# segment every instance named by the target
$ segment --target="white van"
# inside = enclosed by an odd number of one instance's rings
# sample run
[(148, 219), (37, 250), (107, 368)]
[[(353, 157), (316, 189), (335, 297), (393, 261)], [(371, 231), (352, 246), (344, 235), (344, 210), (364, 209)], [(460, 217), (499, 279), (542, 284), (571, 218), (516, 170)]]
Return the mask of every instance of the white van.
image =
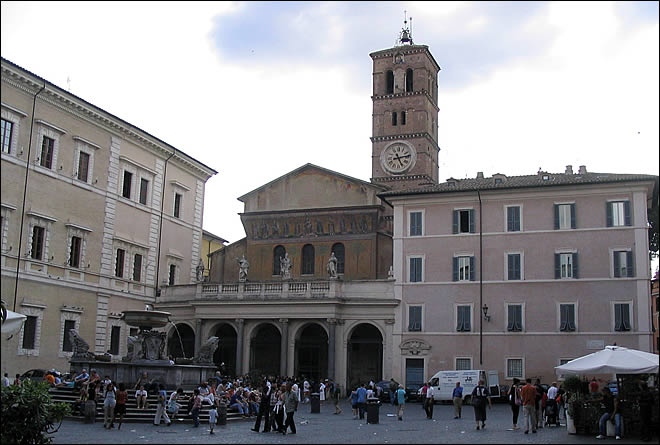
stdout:
[(490, 391), (491, 397), (496, 398), (500, 396), (498, 371), (494, 370), (490, 371), (480, 370), (456, 370), (452, 371), (438, 371), (430, 380), (430, 384), (433, 388), (434, 392), (434, 401), (449, 401), (453, 400), (452, 394), (457, 382), (460, 382), (463, 389), (463, 395), (464, 403), (469, 403), (473, 389), (478, 385), (479, 380), (483, 380)]

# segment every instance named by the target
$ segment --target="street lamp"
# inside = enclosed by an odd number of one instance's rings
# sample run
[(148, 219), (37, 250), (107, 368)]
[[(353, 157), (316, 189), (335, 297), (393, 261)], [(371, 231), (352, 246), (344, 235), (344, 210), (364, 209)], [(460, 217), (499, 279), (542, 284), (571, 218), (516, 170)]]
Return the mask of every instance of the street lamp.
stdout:
[(488, 315), (488, 306), (484, 303), (483, 307), (482, 308), (483, 315), (485, 320), (489, 322), (491, 317), (491, 316)]

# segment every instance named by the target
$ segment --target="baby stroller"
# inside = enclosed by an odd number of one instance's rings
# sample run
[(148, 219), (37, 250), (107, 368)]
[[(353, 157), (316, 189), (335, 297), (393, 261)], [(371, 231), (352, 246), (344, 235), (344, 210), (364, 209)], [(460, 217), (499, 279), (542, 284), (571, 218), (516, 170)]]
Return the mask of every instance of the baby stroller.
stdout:
[(558, 413), (558, 408), (556, 400), (552, 399), (548, 399), (546, 402), (545, 413), (544, 411), (545, 418), (545, 422), (546, 426), (552, 425), (556, 426), (560, 426), (559, 418)]

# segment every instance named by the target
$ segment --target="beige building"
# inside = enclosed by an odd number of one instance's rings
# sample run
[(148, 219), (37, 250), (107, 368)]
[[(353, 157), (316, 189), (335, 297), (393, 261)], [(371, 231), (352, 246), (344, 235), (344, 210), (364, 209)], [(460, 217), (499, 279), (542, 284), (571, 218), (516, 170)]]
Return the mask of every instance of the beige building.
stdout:
[(2, 58), (2, 98), (1, 283), (2, 297), (10, 309), (28, 316), (24, 328), (10, 339), (2, 338), (2, 371), (14, 374), (32, 368), (55, 368), (67, 371), (71, 348), (65, 332), (76, 328), (95, 353), (110, 352), (116, 360), (126, 353), (126, 336), (131, 332), (119, 317), (124, 309), (144, 309), (146, 303), (154, 303), (159, 286), (195, 282), (202, 253), (202, 223), (205, 183), (216, 171), (176, 148), (7, 60)]
[(224, 248), (228, 241), (223, 238), (203, 229), (202, 233), (201, 258), (202, 264), (204, 267), (202, 277), (203, 275), (204, 280), (208, 280), (210, 268), (211, 268), (211, 255), (216, 252)]

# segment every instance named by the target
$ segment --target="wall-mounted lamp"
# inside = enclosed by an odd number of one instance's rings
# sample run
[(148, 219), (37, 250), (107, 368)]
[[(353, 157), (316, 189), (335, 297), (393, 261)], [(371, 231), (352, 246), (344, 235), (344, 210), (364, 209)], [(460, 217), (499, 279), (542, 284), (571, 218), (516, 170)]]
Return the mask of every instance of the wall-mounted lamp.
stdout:
[(488, 306), (484, 303), (483, 307), (482, 308), (483, 315), (485, 320), (489, 322), (491, 317), (491, 316), (488, 315)]

